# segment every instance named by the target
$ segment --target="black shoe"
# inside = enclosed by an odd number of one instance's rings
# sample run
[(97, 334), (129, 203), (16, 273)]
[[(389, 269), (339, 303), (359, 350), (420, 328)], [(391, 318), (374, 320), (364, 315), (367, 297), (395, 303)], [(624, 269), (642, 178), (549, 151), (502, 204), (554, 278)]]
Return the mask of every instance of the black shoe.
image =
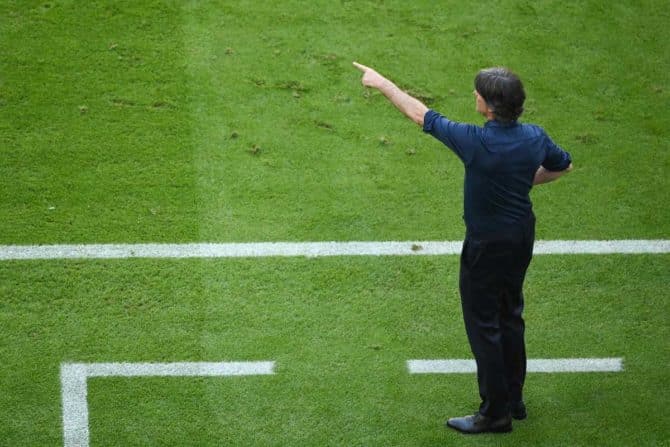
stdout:
[(511, 404), (511, 415), (513, 419), (518, 420), (523, 420), (527, 418), (527, 414), (526, 407), (523, 401), (519, 401)]
[(446, 425), (449, 427), (466, 434), (491, 433), (495, 433), (508, 432), (512, 431), (512, 420), (509, 415), (496, 419), (484, 416), (479, 413), (473, 414), (475, 415), (448, 419)]

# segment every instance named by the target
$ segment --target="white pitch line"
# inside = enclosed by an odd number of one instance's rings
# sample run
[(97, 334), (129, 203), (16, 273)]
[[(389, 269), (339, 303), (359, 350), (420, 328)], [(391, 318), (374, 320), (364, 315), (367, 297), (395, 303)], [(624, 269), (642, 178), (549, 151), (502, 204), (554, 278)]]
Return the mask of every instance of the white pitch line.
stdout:
[[(527, 362), (527, 372), (554, 373), (573, 373), (596, 372), (619, 372), (623, 371), (623, 358), (567, 358), (565, 359), (529, 359)], [(410, 374), (443, 374), (476, 373), (476, 364), (474, 360), (470, 359), (443, 359), (441, 360), (411, 360), (407, 361), (407, 367)]]
[(87, 401), (87, 384), (86, 365), (78, 364), (63, 364), (61, 367), (61, 383), (63, 426), (64, 447), (87, 447), (89, 443), (88, 408)]
[(64, 447), (89, 447), (88, 409), (87, 400), (87, 378), (92, 377), (159, 377), (228, 376), (265, 375), (274, 374), (274, 362), (269, 361), (261, 362), (192, 362), (158, 363), (66, 363), (61, 365), (61, 383)]
[(177, 362), (175, 363), (95, 363), (86, 365), (86, 372), (88, 377), (111, 377), (166, 376), (226, 376), (259, 375), (273, 374), (274, 362)]
[[(220, 258), (259, 257), (300, 257), (359, 256), (458, 255), (462, 247), (462, 241), (428, 241), (332, 242), (271, 242), (249, 243), (201, 243), (167, 244), (154, 243), (140, 244), (91, 244), (69, 245), (10, 245), (0, 246), (0, 260), (96, 259), (155, 258)], [(551, 254), (653, 254), (670, 253), (670, 240), (611, 240), (607, 241), (589, 240), (541, 240), (536, 242), (534, 253), (538, 255)]]

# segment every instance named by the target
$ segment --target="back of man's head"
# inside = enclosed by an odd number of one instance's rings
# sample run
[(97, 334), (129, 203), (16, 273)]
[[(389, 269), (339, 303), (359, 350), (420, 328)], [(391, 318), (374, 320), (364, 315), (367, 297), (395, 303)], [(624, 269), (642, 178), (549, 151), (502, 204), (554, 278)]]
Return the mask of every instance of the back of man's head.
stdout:
[(475, 79), (475, 88), (495, 114), (496, 119), (503, 122), (515, 121), (523, 112), (523, 106), (525, 99), (525, 92), (521, 81), (518, 76), (508, 69), (501, 67), (482, 69), (477, 75)]

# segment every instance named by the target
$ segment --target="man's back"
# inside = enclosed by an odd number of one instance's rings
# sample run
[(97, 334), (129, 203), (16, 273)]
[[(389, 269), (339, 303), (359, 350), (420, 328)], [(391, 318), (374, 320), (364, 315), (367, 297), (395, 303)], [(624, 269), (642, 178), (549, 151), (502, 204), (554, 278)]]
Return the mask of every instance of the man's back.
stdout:
[(449, 147), (463, 162), (465, 167), (464, 202), (464, 216), (468, 232), (473, 235), (504, 235), (515, 228), (519, 222), (529, 219), (532, 215), (532, 205), (529, 195), (535, 174), (540, 166), (553, 170), (563, 170), (570, 162), (569, 155), (553, 143), (543, 130), (536, 126), (516, 122), (504, 123), (494, 120), (489, 121), (482, 127), (450, 121), (435, 111), (429, 111), (424, 122), (424, 131), (429, 133)]

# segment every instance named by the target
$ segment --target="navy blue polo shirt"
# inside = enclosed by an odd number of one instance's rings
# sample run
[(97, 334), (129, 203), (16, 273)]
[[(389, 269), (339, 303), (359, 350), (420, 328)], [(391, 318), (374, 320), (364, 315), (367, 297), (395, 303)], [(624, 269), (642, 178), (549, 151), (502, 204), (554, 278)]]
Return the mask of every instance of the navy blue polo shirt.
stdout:
[(430, 109), (424, 116), (424, 132), (429, 133), (450, 148), (462, 161), (465, 168), (464, 191), (464, 218), (468, 234), (475, 237), (498, 237), (512, 231), (532, 216), (532, 204), (529, 196), (535, 174), (540, 166), (550, 171), (562, 171), (570, 165), (572, 156), (553, 142), (543, 129), (538, 126), (516, 122), (506, 123), (489, 120), (483, 127), (452, 121)]

